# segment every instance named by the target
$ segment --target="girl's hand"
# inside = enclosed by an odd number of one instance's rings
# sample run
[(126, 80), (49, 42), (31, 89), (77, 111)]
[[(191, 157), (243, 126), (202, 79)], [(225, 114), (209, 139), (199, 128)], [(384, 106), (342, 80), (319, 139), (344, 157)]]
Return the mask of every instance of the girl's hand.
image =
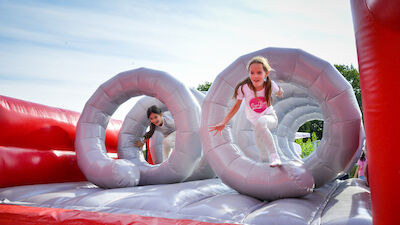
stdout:
[(283, 89), (279, 86), (279, 89), (277, 93), (276, 91), (276, 96), (280, 98), (284, 97), (283, 96), (283, 92), (284, 93)]
[(222, 134), (222, 130), (225, 128), (226, 124), (224, 123), (220, 123), (215, 126), (213, 126), (209, 127), (209, 132), (215, 131), (214, 136), (215, 136), (219, 131), (221, 136)]
[(143, 147), (144, 143), (144, 142), (139, 141), (135, 141), (134, 144), (136, 147), (141, 148)]
[(210, 126), (209, 128), (209, 132), (215, 131), (214, 136), (215, 136), (219, 131), (221, 136), (222, 135), (222, 131), (225, 127), (226, 125), (229, 121), (236, 113), (239, 109), (242, 102), (242, 99), (237, 99), (234, 105), (230, 110), (224, 119), (218, 124), (214, 126)]

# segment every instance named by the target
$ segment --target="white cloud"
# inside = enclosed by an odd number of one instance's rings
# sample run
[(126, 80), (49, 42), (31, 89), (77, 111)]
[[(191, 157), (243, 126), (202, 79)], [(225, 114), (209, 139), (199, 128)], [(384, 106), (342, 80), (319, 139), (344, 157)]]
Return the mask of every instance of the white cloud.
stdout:
[[(146, 67), (166, 71), (190, 87), (195, 87), (200, 83), (214, 80), (215, 76), (241, 55), (270, 46), (300, 48), (332, 63), (351, 64), (357, 66), (355, 44), (349, 4), (346, 0), (332, 1), (250, 1), (238, 0), (227, 3), (211, 1), (201, 1), (189, 3), (177, 1), (160, 2), (154, 1), (119, 1), (111, 3), (107, 1), (85, 2), (34, 2), (7, 2), (1, 5), (0, 26), (0, 94), (13, 96), (24, 99), (56, 106), (60, 105), (58, 98), (66, 102), (61, 105), (74, 110), (81, 110), (85, 100), (92, 94), (96, 87), (119, 72), (139, 67)], [(41, 91), (35, 91), (39, 82)]]

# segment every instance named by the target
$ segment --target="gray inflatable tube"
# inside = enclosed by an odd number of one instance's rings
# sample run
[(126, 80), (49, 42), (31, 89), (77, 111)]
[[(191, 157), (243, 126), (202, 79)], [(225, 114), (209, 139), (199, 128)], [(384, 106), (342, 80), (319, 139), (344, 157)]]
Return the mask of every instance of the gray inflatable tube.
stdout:
[[(298, 49), (268, 48), (240, 57), (217, 76), (202, 105), (202, 114), (201, 133), (203, 149), (211, 166), (223, 182), (240, 192), (262, 199), (269, 200), (284, 197), (293, 197), (305, 195), (311, 191), (314, 183), (318, 187), (330, 181), (345, 169), (360, 147), (363, 134), (361, 122), (361, 115), (351, 86), (334, 67), (325, 61)], [(319, 119), (322, 112), (324, 123), (324, 133), (318, 149), (304, 160), (304, 164), (297, 161), (286, 161), (281, 168), (270, 168), (265, 164), (257, 162), (245, 156), (240, 147), (232, 140), (239, 141), (232, 134), (231, 124), (219, 135), (214, 136), (208, 132), (208, 128), (222, 121), (230, 108), (228, 104), (231, 100), (234, 89), (237, 83), (248, 75), (245, 66), (250, 59), (258, 54), (268, 58), (274, 71), (270, 74), (272, 79), (301, 88), (314, 103), (308, 105), (309, 100), (298, 103), (287, 103), (288, 110), (277, 106), (276, 112), (281, 120), (275, 131), (279, 147), (286, 146), (288, 139), (292, 139), (294, 130), (304, 122), (314, 119)], [(294, 88), (292, 93), (297, 92)], [(293, 109), (289, 109), (292, 104)]]
[(155, 131), (152, 137), (149, 141), (149, 150), (154, 164), (159, 164), (163, 162), (164, 160), (162, 151), (163, 141), (163, 136), (161, 132)]
[[(75, 145), (79, 167), (90, 182), (102, 187), (111, 188), (133, 186), (138, 184), (179, 183), (192, 174), (194, 167), (194, 162), (201, 157), (200, 139), (198, 133), (200, 121), (200, 106), (187, 88), (180, 82), (167, 73), (143, 68), (120, 73), (99, 87), (86, 104), (78, 122)], [(154, 167), (143, 167), (135, 157), (138, 153), (138, 149), (132, 146), (134, 139), (126, 138), (130, 141), (119, 144), (119, 149), (131, 149), (124, 152), (120, 159), (114, 160), (107, 157), (104, 143), (105, 135), (105, 130), (111, 116), (122, 103), (133, 97), (142, 95), (154, 96), (166, 105), (174, 118), (180, 118), (175, 120), (176, 134), (176, 147), (166, 162)], [(133, 117), (130, 124), (143, 128), (135, 131), (136, 138), (142, 136), (145, 125), (141, 124), (143, 120), (135, 121)], [(146, 176), (142, 177), (139, 175), (145, 171)], [(122, 133), (120, 137), (126, 134)]]

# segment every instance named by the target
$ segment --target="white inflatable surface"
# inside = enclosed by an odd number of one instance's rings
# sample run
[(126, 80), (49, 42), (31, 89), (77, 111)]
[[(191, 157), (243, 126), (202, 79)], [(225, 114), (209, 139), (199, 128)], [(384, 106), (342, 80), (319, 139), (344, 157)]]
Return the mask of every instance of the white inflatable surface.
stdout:
[(245, 195), (240, 194), (222, 183), (218, 178), (174, 184), (152, 185), (104, 190), (88, 182), (33, 185), (5, 188), (0, 189), (0, 203), (32, 206), (82, 210), (89, 211), (128, 214), (179, 219), (190, 219), (198, 221), (217, 223), (232, 223), (256, 225), (280, 225), (284, 224), (309, 225), (319, 224), (324, 225), (357, 225), (372, 224), (370, 201), (370, 193), (364, 182), (358, 179), (354, 179), (343, 181), (335, 181), (320, 188), (302, 198), (286, 198), (270, 202), (264, 201)]

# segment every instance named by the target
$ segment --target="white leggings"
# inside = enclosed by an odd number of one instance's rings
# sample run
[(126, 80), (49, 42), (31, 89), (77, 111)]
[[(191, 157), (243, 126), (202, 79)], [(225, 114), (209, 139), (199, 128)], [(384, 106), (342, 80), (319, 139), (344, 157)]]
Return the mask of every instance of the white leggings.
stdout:
[(254, 127), (255, 127), (254, 134), (256, 145), (259, 151), (261, 160), (263, 162), (267, 162), (273, 153), (277, 155), (275, 156), (279, 156), (277, 152), (276, 146), (271, 132), (270, 129), (272, 129), (276, 127), (278, 123), (278, 119), (275, 113), (275, 111), (273, 114), (269, 114), (261, 116), (257, 121)]
[(164, 137), (163, 142), (163, 161), (167, 160), (167, 159), (171, 153), (171, 150), (175, 148), (176, 131), (175, 131), (168, 135), (169, 136)]

